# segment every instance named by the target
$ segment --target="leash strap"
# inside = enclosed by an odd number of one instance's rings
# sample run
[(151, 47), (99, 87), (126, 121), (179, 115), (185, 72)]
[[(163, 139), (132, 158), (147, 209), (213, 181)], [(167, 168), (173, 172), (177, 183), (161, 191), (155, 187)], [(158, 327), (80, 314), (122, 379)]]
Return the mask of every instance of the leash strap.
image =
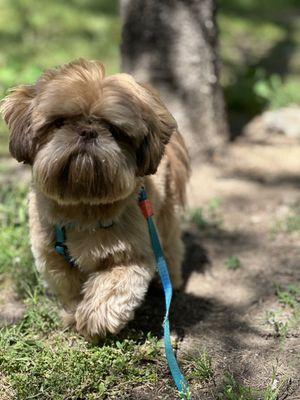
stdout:
[(152, 218), (153, 212), (150, 201), (147, 197), (147, 194), (144, 188), (141, 188), (139, 195), (139, 204), (142, 212), (147, 221), (149, 232), (158, 270), (162, 284), (165, 296), (165, 304), (166, 310), (163, 324), (164, 332), (164, 340), (166, 356), (171, 374), (178, 389), (182, 394), (189, 395), (189, 389), (188, 384), (180, 369), (173, 350), (170, 335), (169, 313), (173, 291), (171, 281), (169, 276), (168, 267), (165, 259), (163, 253), (155, 225)]

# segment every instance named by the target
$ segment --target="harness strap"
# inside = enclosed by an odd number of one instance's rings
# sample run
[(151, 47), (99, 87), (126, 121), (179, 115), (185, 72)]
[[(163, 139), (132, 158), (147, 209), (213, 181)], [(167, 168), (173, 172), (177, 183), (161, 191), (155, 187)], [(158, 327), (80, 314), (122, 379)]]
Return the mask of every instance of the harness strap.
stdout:
[(188, 384), (181, 371), (175, 356), (172, 346), (170, 333), (169, 314), (173, 291), (171, 281), (169, 276), (168, 267), (165, 259), (163, 253), (155, 225), (152, 218), (153, 212), (151, 204), (147, 197), (147, 194), (144, 188), (141, 188), (139, 195), (139, 204), (143, 214), (147, 221), (152, 246), (156, 261), (157, 267), (163, 287), (165, 298), (165, 304), (166, 310), (163, 324), (164, 332), (164, 340), (166, 356), (171, 374), (179, 392), (187, 396), (190, 395)]
[(68, 263), (72, 266), (76, 265), (75, 264), (69, 253), (67, 245), (65, 244), (66, 238), (65, 227), (60, 227), (59, 225), (55, 225), (55, 240), (56, 238), (55, 245), (55, 250), (58, 254), (63, 256)]

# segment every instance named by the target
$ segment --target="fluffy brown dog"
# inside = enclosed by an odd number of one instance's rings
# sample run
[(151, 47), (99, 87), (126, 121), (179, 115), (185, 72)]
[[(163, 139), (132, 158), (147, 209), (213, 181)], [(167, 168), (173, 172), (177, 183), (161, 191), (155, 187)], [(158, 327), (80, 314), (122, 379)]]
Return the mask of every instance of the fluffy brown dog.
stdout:
[[(32, 250), (37, 267), (60, 300), (64, 308), (66, 322), (75, 325), (78, 332), (88, 338), (103, 336), (108, 332), (118, 333), (133, 316), (136, 308), (141, 304), (155, 271), (155, 262), (145, 221), (138, 206), (138, 189), (144, 185), (152, 202), (161, 239), (170, 270), (170, 274), (175, 288), (181, 286), (181, 266), (183, 255), (183, 245), (181, 241), (178, 212), (185, 199), (185, 187), (189, 169), (187, 152), (174, 119), (156, 94), (146, 87), (139, 84), (129, 75), (121, 74), (105, 77), (103, 65), (99, 62), (82, 59), (44, 73), (35, 85), (16, 87), (3, 102), (2, 111), (4, 118), (10, 129), (10, 152), (18, 160), (32, 165), (33, 184), (29, 199), (30, 233)], [(66, 227), (67, 245), (75, 266), (70, 265), (54, 248), (55, 237), (54, 228), (57, 224)]]

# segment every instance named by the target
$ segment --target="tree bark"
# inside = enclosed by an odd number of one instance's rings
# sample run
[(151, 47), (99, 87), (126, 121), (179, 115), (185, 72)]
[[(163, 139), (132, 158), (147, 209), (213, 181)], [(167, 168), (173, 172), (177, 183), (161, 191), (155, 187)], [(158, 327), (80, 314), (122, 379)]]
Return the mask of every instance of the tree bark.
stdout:
[(210, 156), (223, 147), (228, 137), (228, 129), (225, 115), (223, 95), (219, 80), (219, 65), (217, 53), (217, 41), (216, 8), (215, 0), (120, 0), (123, 25), (121, 50), (123, 71), (131, 74), (138, 80), (142, 82), (148, 82), (158, 89), (163, 99), (176, 119), (190, 151), (191, 158), (193, 162), (201, 161), (205, 157)]

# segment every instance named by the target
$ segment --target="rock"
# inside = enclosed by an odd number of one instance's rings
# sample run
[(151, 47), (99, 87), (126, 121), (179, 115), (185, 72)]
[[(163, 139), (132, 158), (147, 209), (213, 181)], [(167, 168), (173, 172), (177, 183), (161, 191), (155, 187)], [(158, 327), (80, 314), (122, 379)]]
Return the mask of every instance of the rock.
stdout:
[(265, 112), (252, 120), (248, 123), (244, 129), (244, 132), (247, 136), (258, 139), (264, 139), (271, 134), (283, 135), (288, 138), (300, 140), (300, 106), (290, 106), (275, 110)]

